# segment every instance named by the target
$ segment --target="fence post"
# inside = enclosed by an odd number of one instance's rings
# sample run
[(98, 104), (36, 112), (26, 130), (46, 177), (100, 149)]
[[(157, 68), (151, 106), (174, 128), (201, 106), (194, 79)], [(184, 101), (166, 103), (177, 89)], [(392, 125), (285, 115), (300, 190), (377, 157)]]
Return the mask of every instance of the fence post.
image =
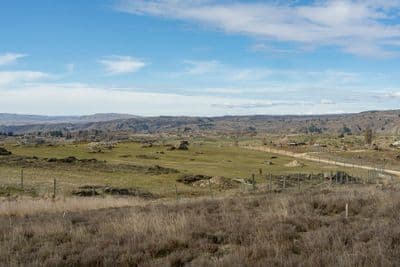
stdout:
[(178, 201), (179, 200), (178, 189), (176, 184), (175, 185), (176, 200)]
[(298, 187), (299, 192), (300, 190), (300, 173), (298, 173), (297, 177)]
[(20, 180), (21, 190), (25, 189), (24, 188), (24, 176), (23, 169), (21, 169), (20, 178)]
[(283, 189), (287, 188), (286, 187), (286, 177), (284, 174), (283, 179)]
[(269, 177), (270, 175), (269, 186), (269, 190), (272, 191), (272, 173), (270, 173)]
[(53, 186), (53, 198), (57, 197), (56, 196), (56, 179), (54, 179)]
[(253, 191), (257, 190), (256, 189), (255, 184), (255, 174), (252, 174), (252, 179)]
[(212, 186), (210, 180), (209, 181), (209, 185), (210, 195), (213, 200), (213, 195)]
[(347, 220), (348, 216), (348, 203), (346, 203), (345, 206), (345, 217)]

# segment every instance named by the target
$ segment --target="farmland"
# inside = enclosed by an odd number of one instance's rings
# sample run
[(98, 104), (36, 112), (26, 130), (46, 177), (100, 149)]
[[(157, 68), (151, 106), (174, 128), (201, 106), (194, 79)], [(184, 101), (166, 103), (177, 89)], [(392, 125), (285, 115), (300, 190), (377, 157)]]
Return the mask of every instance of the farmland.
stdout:
[[(63, 195), (69, 195), (81, 186), (93, 185), (100, 186), (112, 186), (121, 188), (139, 188), (159, 195), (163, 197), (170, 197), (174, 195), (177, 187), (182, 195), (200, 195), (209, 194), (209, 188), (201, 188), (177, 182), (180, 177), (190, 175), (202, 175), (212, 177), (223, 177), (230, 180), (235, 179), (250, 179), (254, 173), (255, 183), (262, 184), (267, 182), (268, 175), (307, 174), (329, 173), (342, 170), (362, 176), (366, 175), (365, 171), (309, 161), (304, 161), (298, 166), (287, 167), (286, 165), (294, 160), (290, 157), (248, 149), (246, 141), (236, 146), (232, 141), (221, 139), (196, 139), (190, 140), (189, 150), (169, 149), (178, 145), (180, 141), (175, 139), (168, 140), (161, 144), (156, 143), (149, 145), (145, 142), (124, 142), (118, 143), (111, 149), (96, 153), (90, 151), (87, 143), (75, 144), (27, 146), (23, 145), (8, 144), (4, 147), (13, 154), (9, 156), (3, 156), (0, 161), (0, 180), (3, 185), (8, 185), (12, 188), (17, 187), (21, 182), (21, 171), (23, 171), (23, 182), (26, 189), (31, 189), (39, 195), (48, 195), (52, 193), (53, 180), (57, 179), (57, 193)], [(233, 190), (221, 190), (229, 192)]]
[[(241, 138), (213, 134), (208, 136), (179, 136), (133, 135), (127, 141), (76, 142), (50, 139), (42, 144), (28, 144), (13, 137), (4, 139), (0, 159), (0, 222), (1, 228), (0, 265), (13, 266), (25, 265), (38, 266), (71, 265), (102, 266), (117, 264), (125, 266), (256, 266), (275, 265), (280, 266), (315, 265), (336, 266), (339, 260), (341, 266), (368, 265), (395, 265), (399, 260), (398, 221), (400, 194), (399, 177), (386, 173), (381, 168), (371, 171), (349, 165), (344, 167), (329, 160), (334, 159), (342, 163), (351, 162), (345, 155), (360, 153), (363, 158), (370, 154), (370, 161), (364, 160), (365, 165), (375, 167), (379, 164), (382, 153), (393, 158), (386, 166), (396, 169), (395, 158), (397, 150), (388, 146), (389, 142), (379, 144), (383, 149), (377, 150), (363, 146), (362, 136), (348, 136), (344, 139), (326, 135), (293, 135), (283, 138), (279, 135), (267, 135), (245, 136)], [(321, 143), (323, 148), (316, 150), (314, 143)], [(347, 142), (347, 150), (342, 149), (342, 142)], [(321, 160), (308, 160), (307, 157), (316, 157)], [(289, 142), (296, 142), (301, 145), (291, 146)], [(387, 140), (381, 136), (375, 140)]]

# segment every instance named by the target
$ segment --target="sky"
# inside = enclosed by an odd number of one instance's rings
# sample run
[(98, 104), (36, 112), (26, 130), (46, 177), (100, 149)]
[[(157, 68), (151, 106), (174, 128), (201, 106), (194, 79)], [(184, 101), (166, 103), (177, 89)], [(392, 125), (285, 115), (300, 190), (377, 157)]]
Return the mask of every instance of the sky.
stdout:
[(57, 115), (80, 115), (98, 113), (127, 113), (145, 116), (171, 115), (208, 116), (263, 114), (322, 114), (343, 113), (400, 108), (400, 0), (307, 1), (303, 0), (240, 1), (226, 0), (93, 0), (89, 1), (51, 0), (2, 0), (0, 4), (0, 112), (26, 114)]

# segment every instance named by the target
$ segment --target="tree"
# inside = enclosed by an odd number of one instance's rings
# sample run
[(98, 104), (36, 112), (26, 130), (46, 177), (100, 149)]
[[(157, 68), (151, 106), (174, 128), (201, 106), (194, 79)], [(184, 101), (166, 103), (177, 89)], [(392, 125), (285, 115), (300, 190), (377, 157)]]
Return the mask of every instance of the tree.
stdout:
[(365, 139), (365, 143), (369, 145), (373, 144), (372, 143), (373, 136), (372, 129), (370, 127), (366, 127), (368, 128), (365, 131), (364, 137)]

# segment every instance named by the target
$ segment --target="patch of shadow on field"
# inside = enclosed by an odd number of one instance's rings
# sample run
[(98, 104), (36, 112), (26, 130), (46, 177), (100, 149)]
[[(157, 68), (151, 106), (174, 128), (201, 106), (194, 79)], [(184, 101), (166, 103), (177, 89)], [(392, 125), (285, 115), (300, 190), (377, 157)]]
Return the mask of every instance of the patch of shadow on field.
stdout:
[(157, 160), (160, 158), (152, 155), (139, 154), (141, 155), (137, 155), (136, 158), (141, 159), (156, 160)]
[(164, 167), (157, 165), (151, 166), (147, 166), (132, 164), (113, 164), (95, 159), (81, 159), (71, 156), (64, 158), (44, 158), (21, 156), (9, 156), (5, 157), (0, 157), (0, 165), (24, 168), (27, 167), (36, 168), (40, 168), (69, 170), (73, 169), (85, 171), (90, 170), (94, 170), (104, 172), (139, 172), (153, 175), (174, 174), (180, 172), (176, 169)]
[(77, 188), (79, 189), (72, 191), (72, 195), (83, 197), (87, 197), (103, 195), (122, 196), (127, 196), (138, 197), (146, 199), (155, 199), (160, 197), (150, 192), (142, 189), (136, 188), (121, 188), (108, 186), (90, 185), (86, 185)]

